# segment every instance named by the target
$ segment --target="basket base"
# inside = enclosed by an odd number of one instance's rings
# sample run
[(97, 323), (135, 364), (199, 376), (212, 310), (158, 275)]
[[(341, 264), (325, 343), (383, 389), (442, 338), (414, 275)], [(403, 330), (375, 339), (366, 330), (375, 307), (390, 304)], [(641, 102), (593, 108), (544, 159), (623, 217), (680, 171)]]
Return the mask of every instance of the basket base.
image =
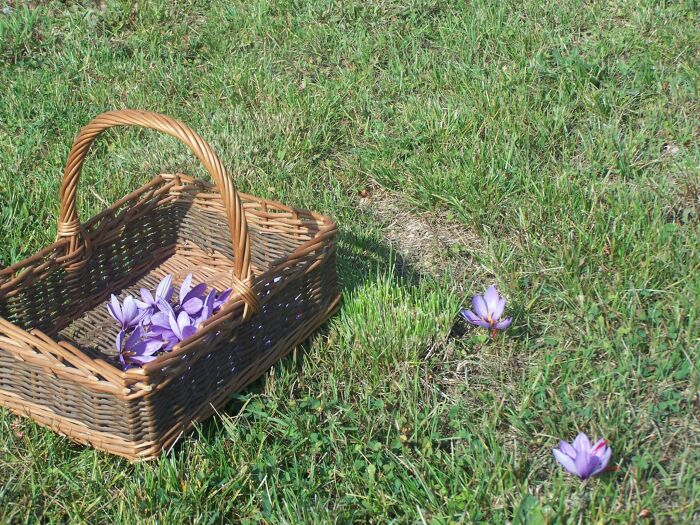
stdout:
[[(219, 290), (227, 289), (232, 269), (232, 263), (226, 259), (215, 260), (194, 245), (185, 245), (163, 262), (134, 281), (124, 283), (118, 294), (120, 301), (129, 295), (139, 298), (140, 288), (154, 290), (162, 278), (171, 274), (176, 282), (181, 282), (189, 273), (193, 274), (195, 283), (204, 282)], [(118, 366), (116, 346), (114, 342), (119, 330), (118, 325), (108, 313), (107, 304), (109, 297), (104, 295), (97, 304), (86, 305), (87, 310), (59, 332), (59, 338), (79, 348), (93, 358), (106, 358), (112, 361)]]

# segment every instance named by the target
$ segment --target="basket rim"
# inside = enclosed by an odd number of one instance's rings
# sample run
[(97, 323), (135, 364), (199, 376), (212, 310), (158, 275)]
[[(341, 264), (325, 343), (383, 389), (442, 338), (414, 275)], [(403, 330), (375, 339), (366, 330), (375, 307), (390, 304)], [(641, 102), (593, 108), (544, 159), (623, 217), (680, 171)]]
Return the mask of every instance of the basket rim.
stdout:
[[(22, 339), (45, 344), (49, 342), (64, 349), (68, 347), (71, 354), (79, 353), (81, 360), (85, 361), (91, 373), (103, 376), (110, 384), (115, 385), (110, 379), (119, 378), (125, 396), (134, 391), (129, 386), (139, 383), (143, 390), (150, 391), (154, 385), (148, 387), (141, 382), (150, 376), (149, 372), (162, 368), (162, 356), (167, 356), (167, 360), (171, 360), (192, 349), (205, 336), (220, 324), (228, 320), (238, 307), (242, 309), (245, 303), (240, 293), (234, 291), (229, 299), (221, 309), (209, 319), (203, 323), (194, 335), (178, 344), (169, 352), (161, 354), (153, 361), (142, 366), (124, 370), (115, 363), (102, 357), (92, 357), (80, 348), (58, 340), (34, 328), (24, 329), (0, 315), (0, 327), (9, 325)], [(290, 254), (271, 263), (268, 269), (252, 278), (251, 285), (254, 289), (267, 280), (280, 275), (280, 271), (293, 260), (302, 258), (315, 250), (317, 242), (333, 237), (337, 234), (337, 227), (334, 221), (322, 214), (307, 209), (288, 206), (273, 200), (244, 193), (238, 191), (243, 203), (257, 203), (267, 205), (279, 210), (296, 214), (323, 224), (313, 234), (309, 240), (303, 242)], [(216, 188), (211, 182), (180, 173), (173, 174), (163, 173), (155, 176), (143, 185), (113, 203), (80, 225), (87, 231), (104, 218), (115, 212), (127, 202), (152, 189), (161, 186), (170, 189), (184, 185), (197, 186), (202, 194)], [(70, 239), (63, 237), (42, 248), (35, 253), (9, 266), (0, 269), (0, 283), (6, 286), (22, 277), (23, 271), (18, 275), (13, 275), (20, 269), (38, 261), (68, 244)], [(81, 250), (69, 255), (58, 256), (54, 259), (60, 264), (81, 259), (85, 252)], [(276, 214), (246, 208), (244, 213), (264, 218), (274, 218)], [(250, 319), (254, 314), (249, 314), (233, 321), (235, 327)], [(282, 289), (283, 284), (275, 291)]]

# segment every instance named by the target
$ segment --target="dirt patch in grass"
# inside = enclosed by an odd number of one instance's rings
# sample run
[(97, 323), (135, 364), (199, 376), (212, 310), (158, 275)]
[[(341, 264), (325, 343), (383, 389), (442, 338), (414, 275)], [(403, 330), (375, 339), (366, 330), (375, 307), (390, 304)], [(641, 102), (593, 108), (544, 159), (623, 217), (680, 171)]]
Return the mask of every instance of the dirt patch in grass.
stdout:
[(371, 216), (381, 224), (384, 238), (414, 268), (421, 273), (441, 277), (452, 278), (458, 291), (462, 291), (467, 280), (478, 266), (478, 262), (474, 256), (483, 246), (477, 234), (462, 223), (449, 218), (446, 213), (434, 213), (415, 210), (398, 196), (378, 188), (365, 192), (360, 198), (360, 208)]

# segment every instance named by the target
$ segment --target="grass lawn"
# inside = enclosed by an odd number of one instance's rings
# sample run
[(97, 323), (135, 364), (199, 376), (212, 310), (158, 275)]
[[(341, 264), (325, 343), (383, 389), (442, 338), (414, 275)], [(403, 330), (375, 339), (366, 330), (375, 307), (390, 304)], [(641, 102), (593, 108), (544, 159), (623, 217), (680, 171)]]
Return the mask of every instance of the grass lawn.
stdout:
[[(404, 0), (232, 1), (52, 2), (0, 1), (0, 267), (16, 262), (54, 240), (61, 170), (76, 131), (98, 113), (115, 108), (149, 109), (183, 120), (212, 143), (245, 192), (316, 210), (334, 218), (340, 227), (339, 268), (344, 297), (342, 309), (319, 333), (161, 459), (140, 465), (92, 451), (0, 409), (0, 523), (8, 523), (528, 523), (697, 523), (700, 519), (700, 100), (700, 9), (697, 0), (584, 2)], [(160, 172), (205, 173), (175, 140), (152, 132), (120, 129), (99, 140), (83, 171), (78, 205), (85, 219)], [(561, 438), (572, 439), (579, 430), (610, 440), (616, 470), (581, 483), (555, 464), (551, 450)], [(455, 320), (459, 309), (493, 282), (507, 298), (514, 325), (495, 341)]]

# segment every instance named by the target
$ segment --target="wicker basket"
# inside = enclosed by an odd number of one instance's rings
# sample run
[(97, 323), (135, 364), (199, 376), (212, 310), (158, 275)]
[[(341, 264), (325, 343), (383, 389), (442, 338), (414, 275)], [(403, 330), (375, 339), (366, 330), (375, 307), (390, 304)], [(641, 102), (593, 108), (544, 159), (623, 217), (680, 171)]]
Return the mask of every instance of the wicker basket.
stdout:
[[(335, 267), (336, 226), (323, 216), (237, 192), (219, 158), (202, 138), (178, 121), (153, 113), (137, 111), (112, 111), (99, 116), (80, 131), (72, 147), (64, 173), (57, 241), (25, 260), (0, 271), (0, 402), (15, 413), (24, 415), (75, 440), (132, 459), (154, 458), (196, 422), (205, 419), (232, 394), (246, 386), (320, 326), (337, 309), (339, 298)], [(110, 295), (136, 294), (140, 287), (153, 288), (166, 274), (173, 274), (176, 287), (188, 273), (218, 289), (232, 287), (234, 291), (225, 305), (196, 334), (141, 368), (121, 370), (113, 343), (118, 329), (104, 306)], [(190, 148), (213, 178), (215, 186), (181, 175), (160, 175), (81, 225), (76, 208), (76, 191), (82, 164), (93, 141), (107, 128), (125, 125), (154, 129), (176, 137)]]

